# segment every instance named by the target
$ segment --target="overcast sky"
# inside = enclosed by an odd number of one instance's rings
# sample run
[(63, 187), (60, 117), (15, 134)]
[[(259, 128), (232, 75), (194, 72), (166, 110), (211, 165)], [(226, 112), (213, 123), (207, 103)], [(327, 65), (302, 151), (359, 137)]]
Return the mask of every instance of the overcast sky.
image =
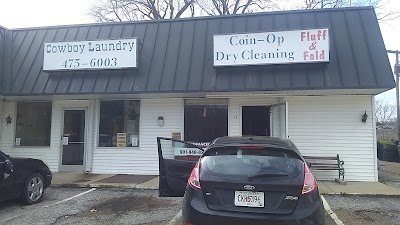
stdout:
[[(0, 25), (9, 28), (18, 28), (43, 26), (64, 25), (72, 24), (93, 23), (93, 19), (87, 15), (91, 5), (97, 0), (17, 0), (0, 0)], [(386, 21), (380, 23), (383, 36), (385, 43), (387, 49), (400, 50), (400, 18), (393, 21)], [(398, 9), (400, 12), (400, 0), (382, 0), (385, 4), (378, 13), (384, 13), (391, 9)], [(391, 90), (378, 96), (378, 98), (390, 102), (395, 102), (395, 90)], [(394, 63), (395, 56), (390, 56), (391, 63)]]

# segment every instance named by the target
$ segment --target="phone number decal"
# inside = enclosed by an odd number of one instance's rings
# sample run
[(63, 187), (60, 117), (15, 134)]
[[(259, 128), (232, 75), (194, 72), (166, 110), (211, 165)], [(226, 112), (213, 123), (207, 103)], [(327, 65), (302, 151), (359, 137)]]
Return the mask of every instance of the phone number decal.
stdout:
[(202, 155), (204, 151), (200, 150), (201, 149), (191, 148), (176, 148), (174, 152), (174, 155), (177, 156), (190, 156), (188, 155), (195, 156), (200, 156)]

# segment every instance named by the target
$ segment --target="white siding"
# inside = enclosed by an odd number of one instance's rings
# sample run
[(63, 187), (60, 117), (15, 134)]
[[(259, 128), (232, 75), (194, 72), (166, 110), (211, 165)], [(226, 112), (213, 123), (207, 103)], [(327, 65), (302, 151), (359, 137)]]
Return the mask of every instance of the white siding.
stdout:
[[(1, 123), (2, 129), (2, 150), (11, 156), (16, 157), (27, 157), (40, 159), (47, 163), (50, 169), (54, 172), (59, 171), (59, 167), (61, 147), (62, 124), (63, 114), (63, 109), (67, 107), (71, 108), (74, 107), (78, 107), (87, 108), (89, 105), (89, 101), (80, 101), (76, 100), (68, 101), (58, 101), (56, 100), (52, 102), (51, 134), (50, 147), (15, 147), (14, 144), (15, 129), (16, 113), (16, 102), (5, 102), (3, 110), (3, 115), (10, 115), (12, 119), (12, 123), (7, 125), (4, 118)], [(90, 148), (90, 144), (88, 142), (88, 149)], [(87, 139), (90, 140), (90, 134)], [(89, 127), (90, 125), (89, 121), (88, 123)]]
[[(159, 136), (166, 137), (171, 137), (172, 132), (182, 132), (183, 112), (183, 103), (182, 99), (141, 99), (140, 115), (139, 148), (99, 148), (95, 149), (93, 157), (93, 173), (118, 174), (158, 174), (158, 155), (156, 138)], [(158, 116), (164, 116), (164, 126), (158, 126)], [(96, 124), (98, 124), (99, 115), (97, 113), (96, 118)], [(97, 126), (94, 134), (96, 134), (96, 147), (97, 145)]]
[[(372, 107), (373, 97), (369, 96), (322, 96), (320, 97), (289, 97), (285, 99), (288, 103), (289, 133), (289, 137), (299, 148), (303, 155), (318, 156), (334, 156), (338, 153), (344, 161), (345, 173), (345, 179), (349, 181), (377, 181), (376, 168), (374, 132), (373, 125), (373, 112)], [(336, 171), (328, 172), (316, 172), (317, 178), (331, 180), (338, 176)], [(361, 122), (361, 117), (364, 113), (366, 109), (369, 118), (365, 124)]]
[[(229, 108), (229, 135), (234, 136), (241, 135), (241, 106), (260, 105), (271, 105), (280, 102), (288, 101), (288, 136), (293, 141), (304, 155), (334, 156), (338, 153), (345, 162), (345, 179), (349, 181), (377, 181), (377, 176), (375, 162), (375, 144), (373, 122), (373, 114), (372, 107), (373, 97), (369, 96), (325, 96), (313, 97), (262, 98), (253, 98), (249, 99), (241, 98), (231, 98)], [(318, 171), (315, 173), (318, 179), (325, 180), (332, 180), (338, 176), (337, 171), (322, 172)], [(365, 124), (361, 122), (361, 117), (364, 113), (366, 109), (369, 118)]]
[[(290, 139), (294, 141), (304, 155), (317, 155), (332, 156), (338, 153), (345, 162), (346, 173), (345, 178), (349, 181), (377, 181), (377, 173), (375, 163), (375, 143), (373, 121), (373, 96), (356, 96), (311, 96), (276, 98), (278, 97), (229, 98), (228, 127), (228, 135), (233, 136), (241, 135), (241, 106), (264, 105), (270, 105), (288, 101), (288, 134)], [(59, 170), (63, 112), (64, 107), (83, 107), (88, 108), (87, 129), (87, 152), (86, 170), (95, 173), (120, 174), (158, 174), (158, 156), (156, 138), (158, 136), (171, 137), (172, 132), (183, 132), (183, 100), (179, 98), (164, 98), (162, 99), (141, 99), (140, 124), (140, 146), (136, 148), (97, 148), (99, 117), (99, 100), (54, 100), (52, 112), (51, 143), (49, 147), (14, 147), (14, 137), (16, 113), (16, 102), (5, 102), (0, 106), (2, 110), (1, 126), (1, 146), (4, 151), (12, 156), (38, 158), (44, 160), (53, 172)], [(318, 179), (326, 179), (333, 180), (337, 175), (336, 171), (330, 172), (316, 172)], [(369, 116), (367, 123), (361, 123), (361, 117), (366, 109)], [(164, 126), (160, 127), (157, 120), (159, 116), (164, 116)], [(12, 118), (12, 123), (7, 125), (5, 119), (9, 114)]]
[[(52, 171), (58, 171), (58, 150), (53, 149), (49, 146), (50, 147), (14, 147), (15, 128), (16, 116), (16, 102), (5, 102), (3, 106), (3, 115), (6, 115), (2, 121), (2, 151), (3, 151), (13, 157), (22, 157), (35, 158), (40, 159), (47, 163)], [(12, 119), (12, 124), (6, 124), (5, 117), (9, 116), (10, 115)], [(57, 116), (54, 112), (54, 107), (53, 105), (52, 118), (53, 122)], [(52, 129), (51, 140), (51, 146), (53, 143), (53, 134), (54, 128), (52, 125), (51, 131)]]

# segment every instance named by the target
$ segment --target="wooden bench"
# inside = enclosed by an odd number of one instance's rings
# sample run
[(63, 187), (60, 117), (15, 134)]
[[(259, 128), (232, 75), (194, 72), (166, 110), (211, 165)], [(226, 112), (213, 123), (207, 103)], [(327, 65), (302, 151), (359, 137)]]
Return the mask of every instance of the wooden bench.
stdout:
[(303, 156), (304, 160), (305, 159), (312, 170), (322, 170), (326, 171), (331, 170), (337, 170), (338, 172), (339, 178), (334, 180), (339, 183), (344, 184), (344, 179), (345, 171), (343, 165), (344, 165), (344, 161), (340, 159), (339, 154), (337, 154), (336, 157), (332, 157), (312, 156)]

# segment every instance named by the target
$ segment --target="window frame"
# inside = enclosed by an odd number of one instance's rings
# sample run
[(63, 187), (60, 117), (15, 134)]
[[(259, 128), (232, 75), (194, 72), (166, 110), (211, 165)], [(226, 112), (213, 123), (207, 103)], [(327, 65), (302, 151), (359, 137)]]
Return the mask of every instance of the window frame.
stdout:
[[(96, 148), (105, 150), (106, 149), (140, 149), (141, 144), (141, 140), (142, 120), (142, 100), (140, 99), (100, 99), (96, 101), (97, 106), (96, 107), (96, 121), (97, 119), (96, 128), (97, 129), (96, 136), (97, 134), (96, 139), (97, 139), (96, 144)], [(139, 141), (138, 146), (117, 147), (105, 147), (99, 146), (100, 140), (99, 136), (100, 134), (100, 129), (101, 111), (100, 113), (101, 106), (101, 102), (104, 101), (139, 101)]]
[[(22, 100), (23, 101), (15, 101), (15, 104), (14, 109), (15, 115), (13, 119), (14, 126), (13, 127), (13, 139), (12, 143), (13, 143), (12, 147), (15, 148), (51, 148), (51, 143), (52, 129), (53, 123), (52, 125), (53, 119), (53, 101), (49, 100), (30, 101), (26, 101)], [(17, 131), (17, 127), (18, 107), (18, 103), (44, 103), (42, 102), (49, 103), (50, 103), (50, 114), (51, 112), (50, 119), (50, 126), (49, 141), (49, 145), (17, 145), (19, 146), (15, 145), (16, 143)]]

